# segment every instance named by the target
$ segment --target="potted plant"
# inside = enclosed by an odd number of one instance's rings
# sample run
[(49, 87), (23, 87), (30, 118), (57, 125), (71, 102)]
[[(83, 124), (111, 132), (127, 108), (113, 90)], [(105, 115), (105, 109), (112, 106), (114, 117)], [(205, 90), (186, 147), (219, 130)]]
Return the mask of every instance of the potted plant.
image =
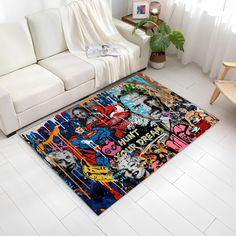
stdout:
[(152, 67), (156, 69), (160, 69), (164, 67), (165, 66), (166, 58), (166, 51), (172, 43), (178, 50), (184, 51), (183, 47), (185, 42), (185, 39), (182, 33), (178, 31), (173, 31), (169, 25), (164, 22), (159, 25), (152, 19), (145, 19), (136, 24), (136, 25), (133, 31), (133, 33), (144, 25), (148, 23), (149, 24), (154, 24), (156, 28), (156, 29), (151, 31), (147, 33), (150, 37), (150, 44), (151, 52), (150, 63)]

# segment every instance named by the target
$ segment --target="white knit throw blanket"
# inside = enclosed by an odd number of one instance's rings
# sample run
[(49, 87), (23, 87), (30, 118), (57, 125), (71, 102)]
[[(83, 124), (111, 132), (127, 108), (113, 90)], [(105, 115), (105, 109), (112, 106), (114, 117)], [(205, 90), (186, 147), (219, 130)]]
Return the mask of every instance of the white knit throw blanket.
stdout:
[[(140, 65), (140, 48), (137, 46), (131, 43), (122, 37), (116, 28), (112, 20), (112, 15), (111, 10), (106, 1), (102, 0), (76, 0), (61, 8), (62, 21), (66, 42), (69, 50), (72, 54), (89, 63), (95, 68), (95, 84), (96, 88), (103, 87), (108, 84), (137, 71)], [(119, 57), (111, 57), (111, 56), (95, 58), (87, 58), (86, 53), (86, 47), (91, 46), (105, 45), (110, 44), (116, 45), (119, 47), (121, 54)]]

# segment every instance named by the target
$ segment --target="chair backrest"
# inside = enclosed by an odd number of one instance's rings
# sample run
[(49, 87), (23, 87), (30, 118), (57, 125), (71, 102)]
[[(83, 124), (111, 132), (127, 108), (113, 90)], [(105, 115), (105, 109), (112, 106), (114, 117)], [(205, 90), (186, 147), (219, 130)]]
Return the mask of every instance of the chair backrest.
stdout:
[(41, 60), (67, 50), (67, 48), (62, 27), (61, 18), (59, 9), (50, 9), (31, 15), (27, 16), (28, 25), (30, 30), (34, 46), (37, 60)]
[(4, 23), (0, 24), (0, 76), (7, 74), (11, 72), (27, 66), (36, 63), (36, 59), (34, 51), (31, 37), (25, 20), (20, 21), (22, 22), (16, 23)]

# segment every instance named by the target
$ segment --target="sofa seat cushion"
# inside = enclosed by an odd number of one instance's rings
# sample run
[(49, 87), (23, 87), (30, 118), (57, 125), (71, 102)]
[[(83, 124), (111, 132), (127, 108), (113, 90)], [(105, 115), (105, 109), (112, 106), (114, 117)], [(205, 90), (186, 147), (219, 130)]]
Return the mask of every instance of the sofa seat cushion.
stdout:
[(94, 67), (90, 64), (71, 54), (71, 53), (67, 51), (51, 57), (44, 60), (39, 61), (39, 64), (56, 75), (64, 82), (65, 88), (66, 90), (70, 90), (74, 88), (95, 78), (95, 76)]
[(42, 103), (64, 92), (64, 85), (62, 81), (53, 74), (44, 68), (40, 66), (35, 64), (36, 65), (29, 66), (4, 76), (0, 77), (0, 88), (8, 92), (12, 99), (16, 112), (16, 113), (20, 113), (26, 110)]

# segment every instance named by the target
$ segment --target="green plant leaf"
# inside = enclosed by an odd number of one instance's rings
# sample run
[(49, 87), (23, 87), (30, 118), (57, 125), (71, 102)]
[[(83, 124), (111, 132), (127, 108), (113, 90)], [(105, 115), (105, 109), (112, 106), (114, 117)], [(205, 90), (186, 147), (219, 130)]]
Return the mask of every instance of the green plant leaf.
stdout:
[(155, 25), (157, 30), (153, 30), (149, 33), (147, 33), (150, 37), (151, 35), (150, 41), (150, 45), (152, 52), (157, 53), (165, 52), (168, 47), (169, 47), (171, 43), (178, 49), (184, 51), (184, 47), (185, 39), (182, 33), (178, 31), (173, 31), (172, 33), (172, 30), (170, 26), (164, 22), (162, 23), (158, 26), (156, 22), (152, 19), (147, 18), (142, 20), (134, 26), (133, 35), (137, 29), (141, 28), (147, 23)]
[(182, 33), (178, 31), (173, 31), (169, 36), (170, 41), (173, 43), (176, 48), (182, 51), (184, 51), (184, 46), (183, 48), (185, 41), (185, 39)]
[(140, 28), (144, 25), (146, 24), (148, 19), (144, 19), (142, 20), (136, 24), (132, 33), (133, 34), (134, 34), (136, 30)]
[(169, 25), (168, 25), (164, 22), (160, 24), (159, 27), (158, 32), (164, 34), (170, 34), (171, 33), (171, 29)]
[(156, 22), (151, 19), (147, 18), (142, 20), (136, 24), (132, 33), (133, 35), (135, 32), (135, 31), (143, 26), (148, 23), (151, 24), (155, 25), (157, 28), (159, 27), (156, 23)]
[(169, 35), (160, 34), (162, 33), (158, 33), (152, 36), (150, 41), (150, 45), (152, 52), (158, 53), (163, 52), (165, 52), (168, 47), (169, 47), (171, 42), (168, 36)]

